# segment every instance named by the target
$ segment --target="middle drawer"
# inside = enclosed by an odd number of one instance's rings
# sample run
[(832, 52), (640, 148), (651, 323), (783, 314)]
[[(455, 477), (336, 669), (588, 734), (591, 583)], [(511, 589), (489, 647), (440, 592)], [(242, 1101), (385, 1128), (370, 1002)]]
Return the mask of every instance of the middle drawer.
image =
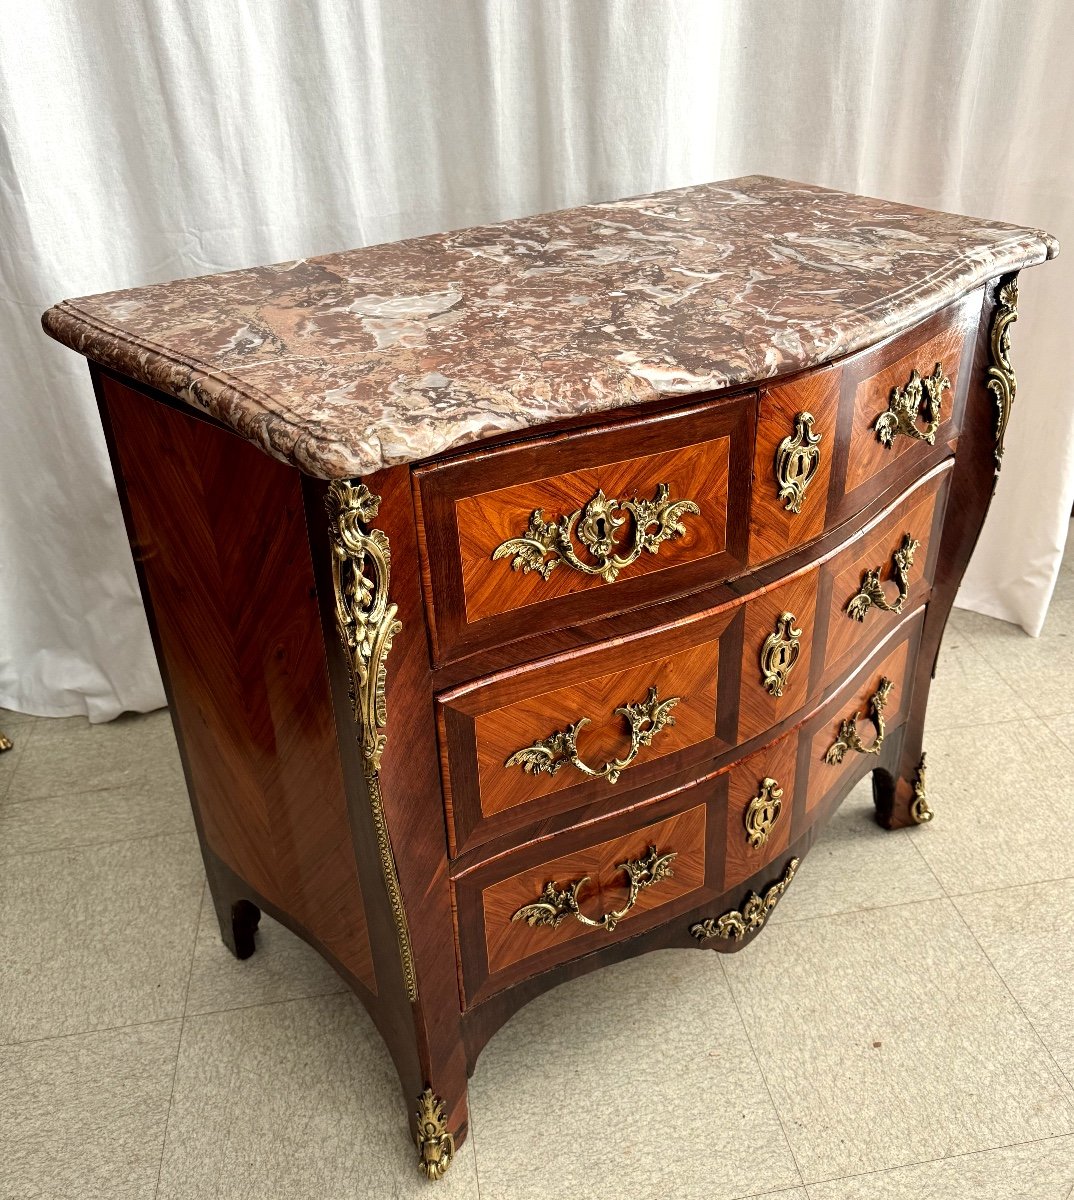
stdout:
[(734, 691), (717, 685), (738, 654), (731, 627), (736, 611), (727, 607), (681, 623), (500, 674), (441, 696), (438, 705), (449, 835), (453, 855), (493, 836), (596, 800), (620, 803), (621, 795), (733, 745), (735, 734)]

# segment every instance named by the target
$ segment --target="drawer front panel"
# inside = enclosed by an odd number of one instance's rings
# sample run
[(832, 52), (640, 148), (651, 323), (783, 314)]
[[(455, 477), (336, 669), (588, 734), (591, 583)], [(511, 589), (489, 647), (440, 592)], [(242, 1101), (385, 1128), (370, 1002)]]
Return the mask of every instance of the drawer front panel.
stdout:
[(790, 841), (795, 812), (798, 738), (795, 732), (734, 765), (728, 773), (727, 806), (726, 810), (724, 890), (734, 887), (785, 853)]
[(768, 562), (823, 534), (826, 524), (831, 474), (837, 436), (842, 368), (834, 366), (811, 372), (785, 384), (764, 388), (760, 395), (754, 471), (754, 492), (751, 505), (750, 564)]
[[(450, 836), (453, 855), (496, 834), (599, 799), (614, 809), (628, 802), (622, 798), (633, 788), (667, 774), (673, 763), (681, 765), (684, 753), (710, 757), (718, 741), (725, 745), (733, 737), (733, 727), (722, 729), (717, 702), (721, 652), (733, 614), (726, 612), (489, 679), (438, 698)], [(728, 726), (734, 713), (722, 716), (722, 726)]]
[(811, 677), (817, 626), (816, 617), (819, 570), (814, 569), (746, 601), (741, 663), (738, 741), (744, 743), (788, 717), (805, 703), (811, 691)]
[[(482, 908), (489, 974), (493, 975), (524, 958), (562, 949), (566, 958), (578, 950), (569, 944), (587, 936), (631, 935), (631, 924), (640, 916), (696, 892), (705, 883), (707, 806), (701, 804), (633, 832), (541, 863), (483, 889)], [(645, 883), (630, 906), (629, 874), (620, 865), (628, 861), (645, 864), (653, 846), (657, 852), (655, 862), (664, 855), (675, 855), (665, 866), (669, 873), (654, 879), (664, 868), (650, 869), (641, 880)], [(527, 905), (540, 904), (550, 882), (557, 891), (565, 891), (584, 880), (567, 901), (555, 901), (553, 913), (541, 908), (527, 910)], [(566, 906), (575, 902), (583, 916), (598, 923), (598, 927), (580, 922)], [(616, 921), (605, 915), (624, 912)]]
[(940, 331), (909, 349), (892, 362), (885, 362), (865, 378), (850, 377), (852, 413), (845, 491), (852, 494), (879, 473), (906, 456), (918, 455), (932, 443), (922, 439), (931, 437), (935, 444), (943, 444), (954, 438), (954, 400), (960, 389), (963, 352), (969, 334), (976, 323), (976, 311), (968, 321), (963, 307), (948, 310), (949, 320)]
[(822, 568), (821, 598), (827, 609), (827, 636), (822, 680), (827, 686), (845, 672), (873, 645), (877, 644), (899, 623), (900, 615), (912, 611), (927, 599), (935, 576), (939, 532), (951, 474), (950, 465), (931, 476), (900, 500), (878, 523), (858, 537)]
[(750, 462), (755, 393), (719, 405), (491, 451), (413, 473), (425, 540), (423, 572), (437, 661), (448, 661), (470, 651), (661, 599), (735, 573), (745, 565)]
[[(730, 439), (725, 436), (678, 449), (567, 473), (456, 501), (466, 620), (471, 624), (494, 615), (539, 604), (581, 591), (603, 588), (620, 578), (634, 578), (726, 551)], [(557, 527), (557, 539), (541, 551), (526, 537), (534, 510), (545, 523)], [(644, 501), (653, 518), (639, 533), (638, 501)], [(526, 572), (526, 553), (533, 547), (539, 567)]]
[(720, 892), (726, 800), (726, 776), (709, 776), (622, 815), (574, 827), (474, 867), (452, 879), (464, 1007), (550, 967), (633, 936), (708, 902)]
[(829, 701), (819, 715), (808, 722), (802, 731), (799, 774), (807, 780), (803, 821), (810, 822), (820, 809), (822, 801), (841, 785), (848, 776), (860, 771), (863, 763), (874, 764), (876, 757), (874, 750), (881, 734), (886, 737), (904, 721), (909, 711), (917, 646), (920, 638), (923, 612), (913, 616), (854, 678)]

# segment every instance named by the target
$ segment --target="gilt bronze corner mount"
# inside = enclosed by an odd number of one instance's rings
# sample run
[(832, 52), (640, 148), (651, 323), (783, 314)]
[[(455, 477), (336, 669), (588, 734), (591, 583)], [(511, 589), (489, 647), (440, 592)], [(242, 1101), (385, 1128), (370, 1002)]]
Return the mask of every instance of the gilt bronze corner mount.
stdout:
[(434, 1181), (441, 1179), (446, 1173), (453, 1160), (455, 1152), (455, 1139), (447, 1128), (443, 1102), (428, 1085), (418, 1098), (417, 1119), (415, 1139), (419, 1154), (418, 1167), (424, 1178)]

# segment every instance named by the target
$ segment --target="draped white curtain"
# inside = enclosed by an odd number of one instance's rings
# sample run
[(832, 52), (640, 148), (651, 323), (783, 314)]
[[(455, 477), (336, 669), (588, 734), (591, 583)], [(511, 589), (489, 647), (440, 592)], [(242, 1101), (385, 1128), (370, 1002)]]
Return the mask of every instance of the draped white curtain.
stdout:
[[(0, 705), (41, 714), (87, 713), (92, 721), (163, 702), (84, 362), (41, 334), (38, 314), (62, 297), (291, 258), (755, 171), (1046, 228), (1063, 239), (1074, 227), (1074, 7), (1066, 0), (733, 0), (0, 0)], [(1014, 340), (1020, 388), (998, 495), (959, 602), (1039, 632), (1055, 578), (1074, 492), (1074, 430), (1069, 335), (1074, 254), (1023, 275), (1021, 313)]]

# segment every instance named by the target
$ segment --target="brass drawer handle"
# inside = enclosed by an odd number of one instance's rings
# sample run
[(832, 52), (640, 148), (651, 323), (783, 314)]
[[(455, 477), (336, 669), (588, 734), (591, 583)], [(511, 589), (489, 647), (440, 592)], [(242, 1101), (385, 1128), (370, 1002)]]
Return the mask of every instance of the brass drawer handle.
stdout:
[(898, 589), (897, 598), (892, 602), (887, 601), (880, 579), (881, 567), (867, 570), (863, 573), (861, 588), (846, 605), (846, 613), (854, 620), (862, 622), (871, 607), (889, 613), (898, 614), (902, 612), (909, 593), (909, 574), (914, 562), (914, 557), (920, 543), (905, 533), (901, 547), (892, 555), (892, 578)]
[(587, 917), (580, 911), (578, 897), (580, 890), (590, 880), (587, 876), (560, 889), (554, 881), (548, 881), (537, 901), (520, 907), (512, 916), (511, 921), (523, 920), (532, 927), (545, 926), (557, 928), (565, 917), (572, 916), (586, 926), (613, 931), (618, 923), (634, 906), (641, 892), (673, 874), (670, 863), (678, 856), (676, 851), (661, 853), (652, 844), (644, 857), (619, 864), (616, 869), (627, 874), (629, 881), (628, 899), (622, 908), (608, 912), (595, 919)]
[(748, 842), (751, 848), (757, 849), (765, 845), (772, 830), (779, 818), (782, 810), (783, 789), (774, 778), (767, 777), (762, 780), (759, 794), (751, 799), (744, 813), (744, 823)]
[(836, 741), (830, 746), (825, 755), (825, 762), (829, 764), (840, 764), (849, 749), (865, 755), (874, 755), (879, 753), (883, 744), (886, 730), (885, 726), (884, 709), (894, 688), (894, 682), (886, 677), (881, 677), (877, 690), (869, 699), (867, 717), (873, 724), (876, 731), (876, 736), (872, 744), (867, 746), (862, 743), (857, 731), (857, 722), (864, 718), (859, 712), (841, 721)]
[(584, 716), (566, 728), (513, 753), (505, 762), (505, 767), (520, 766), (525, 772), (535, 775), (546, 773), (553, 776), (568, 763), (590, 778), (606, 778), (611, 785), (617, 782), (623, 770), (633, 763), (641, 749), (650, 745), (657, 734), (667, 726), (676, 724), (670, 711), (682, 698), (675, 695), (660, 702), (656, 687), (650, 687), (644, 700), (615, 708), (614, 713), (625, 717), (630, 728), (631, 745), (626, 757), (606, 762), (599, 768), (592, 768), (579, 758), (577, 748), (577, 735), (584, 726), (592, 722)]
[(789, 435), (782, 440), (777, 448), (775, 458), (775, 475), (779, 499), (785, 502), (785, 510), (799, 515), (806, 491), (818, 471), (821, 451), (817, 448), (823, 436), (813, 432), (814, 416), (808, 412), (803, 411), (794, 416), (795, 428), (793, 436)]
[(796, 616), (790, 612), (784, 612), (777, 618), (775, 631), (767, 636), (762, 646), (760, 657), (763, 685), (772, 697), (781, 697), (789, 675), (799, 659), (802, 630), (795, 627)]
[[(560, 561), (584, 575), (601, 577), (605, 582), (614, 582), (620, 571), (634, 563), (645, 552), (656, 554), (663, 542), (686, 534), (681, 519), (686, 514), (700, 515), (700, 507), (691, 500), (669, 500), (669, 484), (659, 484), (652, 500), (634, 498), (624, 501), (607, 498), (600, 488), (584, 507), (552, 523), (545, 521), (541, 509), (532, 511), (526, 532), (501, 544), (491, 553), (493, 561), (512, 555), (511, 568), (524, 574), (536, 570), (546, 581)], [(624, 510), (633, 517), (632, 541), (625, 554), (618, 554), (618, 531), (628, 520), (617, 513)], [(579, 558), (574, 546), (575, 534), (595, 562), (587, 562)]]
[[(902, 435), (934, 445), (936, 433), (942, 418), (942, 392), (951, 388), (950, 382), (943, 370), (941, 363), (937, 362), (931, 375), (923, 379), (916, 369), (912, 370), (908, 383), (903, 388), (893, 387), (888, 403), (888, 409), (877, 417), (874, 426), (879, 441), (887, 448), (891, 448), (897, 435)], [(919, 418), (925, 423), (923, 429), (916, 424)]]
[(800, 863), (800, 859), (795, 857), (789, 860), (780, 879), (769, 885), (761, 896), (752, 891), (748, 894), (740, 910), (731, 910), (717, 918), (708, 918), (690, 926), (690, 934), (701, 943), (710, 938), (736, 941), (762, 928), (792, 881)]

